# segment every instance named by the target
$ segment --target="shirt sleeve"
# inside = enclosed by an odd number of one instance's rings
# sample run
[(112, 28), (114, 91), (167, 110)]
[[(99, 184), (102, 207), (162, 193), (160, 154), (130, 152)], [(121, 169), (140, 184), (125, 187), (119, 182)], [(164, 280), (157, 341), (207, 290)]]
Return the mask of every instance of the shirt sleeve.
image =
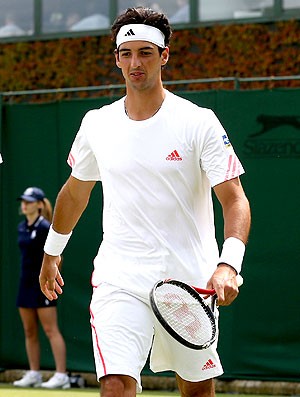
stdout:
[(218, 119), (212, 111), (210, 111), (211, 113), (206, 125), (203, 146), (201, 149), (200, 164), (202, 168), (205, 172), (213, 187), (228, 180), (238, 177), (245, 172), (242, 165), (233, 148), (226, 132)]
[(3, 161), (2, 156), (0, 152), (0, 165)]
[(87, 128), (89, 128), (87, 115), (83, 118), (81, 126), (74, 140), (68, 157), (67, 162), (72, 169), (71, 175), (80, 180), (85, 181), (96, 181), (101, 180), (100, 172), (96, 158), (87, 138)]

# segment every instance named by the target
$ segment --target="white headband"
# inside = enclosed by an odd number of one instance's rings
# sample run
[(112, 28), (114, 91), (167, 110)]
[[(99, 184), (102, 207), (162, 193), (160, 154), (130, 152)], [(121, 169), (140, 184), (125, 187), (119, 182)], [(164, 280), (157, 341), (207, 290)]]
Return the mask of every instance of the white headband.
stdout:
[(117, 49), (123, 42), (136, 41), (147, 41), (152, 43), (162, 48), (165, 48), (165, 37), (163, 33), (158, 29), (152, 26), (143, 24), (129, 24), (121, 27), (117, 35), (116, 42)]

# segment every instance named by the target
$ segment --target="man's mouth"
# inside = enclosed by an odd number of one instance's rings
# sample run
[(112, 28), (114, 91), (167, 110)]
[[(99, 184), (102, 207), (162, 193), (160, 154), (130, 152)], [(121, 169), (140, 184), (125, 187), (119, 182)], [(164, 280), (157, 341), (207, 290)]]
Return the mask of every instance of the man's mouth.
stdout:
[(141, 71), (133, 71), (135, 72), (131, 72), (130, 75), (134, 77), (139, 77), (145, 74)]

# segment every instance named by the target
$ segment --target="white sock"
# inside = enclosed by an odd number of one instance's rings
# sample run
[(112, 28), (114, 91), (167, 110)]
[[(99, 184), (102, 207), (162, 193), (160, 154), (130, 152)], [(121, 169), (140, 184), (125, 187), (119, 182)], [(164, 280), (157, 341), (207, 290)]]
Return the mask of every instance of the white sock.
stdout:
[(65, 378), (66, 377), (66, 373), (56, 372), (56, 375), (61, 379)]
[(38, 375), (40, 372), (36, 370), (30, 370), (30, 372), (29, 370), (30, 374), (34, 375)]

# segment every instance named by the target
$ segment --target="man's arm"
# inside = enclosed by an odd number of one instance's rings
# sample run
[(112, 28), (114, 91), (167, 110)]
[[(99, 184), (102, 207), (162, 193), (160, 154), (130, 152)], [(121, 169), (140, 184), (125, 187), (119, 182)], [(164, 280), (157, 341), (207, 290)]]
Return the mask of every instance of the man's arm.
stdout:
[[(54, 210), (54, 213), (52, 225), (54, 231), (60, 235), (68, 235), (74, 228), (88, 204), (90, 195), (95, 183), (94, 181), (81, 181), (71, 176), (69, 178), (58, 194)], [(60, 255), (54, 256), (45, 253), (39, 278), (41, 290), (49, 300), (57, 299), (57, 293), (61, 295), (64, 283), (58, 268), (61, 259)]]
[[(235, 178), (220, 184), (214, 187), (214, 191), (222, 207), (224, 222), (224, 240), (225, 240), (231, 237), (235, 238), (234, 242), (243, 249), (243, 244), (247, 243), (250, 228), (251, 218), (249, 202), (244, 192), (239, 178)], [(237, 273), (235, 269), (228, 264), (221, 262), (207, 284), (207, 288), (214, 288), (218, 296), (218, 305), (229, 305), (235, 299), (238, 294), (238, 288), (235, 277)], [(236, 252), (232, 252), (233, 258), (236, 254)]]

